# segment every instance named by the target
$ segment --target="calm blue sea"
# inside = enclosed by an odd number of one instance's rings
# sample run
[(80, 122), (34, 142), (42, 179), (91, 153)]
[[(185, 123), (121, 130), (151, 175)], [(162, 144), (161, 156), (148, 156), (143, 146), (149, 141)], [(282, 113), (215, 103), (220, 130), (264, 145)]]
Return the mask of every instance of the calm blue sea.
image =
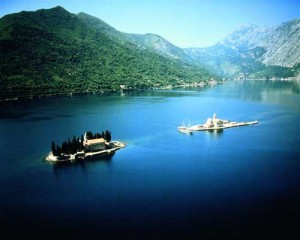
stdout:
[[(210, 88), (196, 88), (172, 90), (145, 91), (27, 100), (0, 103), (0, 193), (0, 216), (2, 232), (11, 236), (21, 234), (26, 237), (61, 239), (178, 239), (206, 239), (230, 237), (239, 239), (281, 236), (288, 240), (290, 234), (299, 234), (300, 204), (300, 82), (244, 81), (240, 82), (230, 82)], [(52, 141), (60, 143), (68, 137), (79, 136), (86, 131), (101, 131), (109, 129), (113, 139), (125, 142), (127, 147), (116, 152), (111, 158), (80, 163), (59, 165), (46, 162), (45, 157), (50, 151)], [(258, 125), (227, 129), (221, 132), (196, 132), (191, 135), (179, 133), (176, 128), (184, 122), (195, 124), (204, 123), (208, 117), (212, 117), (215, 112), (219, 118), (234, 121), (259, 121)]]

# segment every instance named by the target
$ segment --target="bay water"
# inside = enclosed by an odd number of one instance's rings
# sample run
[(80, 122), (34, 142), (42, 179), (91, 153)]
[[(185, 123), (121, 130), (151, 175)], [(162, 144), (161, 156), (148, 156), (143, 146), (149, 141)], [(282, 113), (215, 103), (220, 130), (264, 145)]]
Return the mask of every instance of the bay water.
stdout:
[[(297, 233), (300, 212), (300, 83), (283, 81), (234, 81), (208, 88), (198, 88), (144, 91), (26, 100), (0, 103), (0, 165), (0, 216), (3, 232), (8, 234), (44, 238), (86, 239), (90, 237), (97, 239), (131, 238), (146, 239), (209, 239), (229, 236), (233, 238), (284, 236)], [(118, 140), (126, 143), (126, 147), (107, 158), (69, 164), (54, 164), (44, 160), (50, 150), (52, 141), (59, 143), (70, 137), (79, 136), (86, 131), (100, 132), (111, 130), (113, 140)], [(177, 127), (190, 121), (193, 125), (203, 123), (215, 113), (220, 118), (238, 122), (259, 120), (257, 125), (226, 129), (220, 132), (195, 132), (190, 135), (178, 132)]]

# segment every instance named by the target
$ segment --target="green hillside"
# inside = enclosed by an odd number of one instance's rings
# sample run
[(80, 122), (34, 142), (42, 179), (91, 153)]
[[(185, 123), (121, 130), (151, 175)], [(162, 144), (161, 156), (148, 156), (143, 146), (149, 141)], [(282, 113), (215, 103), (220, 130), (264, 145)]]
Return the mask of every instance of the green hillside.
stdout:
[(98, 92), (103, 91), (120, 90), (120, 85), (124, 85), (128, 89), (160, 87), (168, 85), (175, 85), (185, 82), (205, 81), (214, 76), (210, 72), (203, 68), (174, 59), (162, 56), (151, 50), (143, 49), (128, 41), (123, 41), (109, 31), (117, 31), (108, 25), (104, 29), (92, 21), (88, 22), (78, 15), (72, 14), (60, 7), (47, 10), (39, 10), (35, 12), (24, 12), (8, 15), (0, 19), (0, 99), (30, 97), (65, 94)]

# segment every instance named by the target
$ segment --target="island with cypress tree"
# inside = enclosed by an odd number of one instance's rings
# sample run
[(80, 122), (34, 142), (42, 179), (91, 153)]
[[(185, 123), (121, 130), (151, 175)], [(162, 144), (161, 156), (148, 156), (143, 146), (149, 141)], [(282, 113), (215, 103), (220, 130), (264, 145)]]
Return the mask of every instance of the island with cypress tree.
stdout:
[(56, 144), (53, 140), (51, 146), (51, 151), (46, 158), (46, 160), (54, 162), (63, 162), (68, 161), (83, 160), (95, 156), (99, 156), (112, 154), (116, 151), (120, 149), (125, 147), (124, 143), (117, 141), (111, 141), (111, 132), (107, 130), (100, 133), (98, 132), (94, 133), (88, 130), (83, 136), (83, 134), (79, 137), (74, 136), (71, 141), (70, 138), (66, 140), (60, 145)]

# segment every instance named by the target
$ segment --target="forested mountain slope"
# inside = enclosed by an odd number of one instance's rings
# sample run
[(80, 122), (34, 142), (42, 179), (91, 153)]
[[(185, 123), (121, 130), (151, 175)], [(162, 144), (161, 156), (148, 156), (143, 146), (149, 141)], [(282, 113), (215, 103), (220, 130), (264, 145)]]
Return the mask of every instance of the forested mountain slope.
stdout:
[(135, 88), (149, 88), (176, 85), (187, 82), (195, 82), (204, 81), (216, 76), (209, 71), (194, 64), (160, 54), (153, 50), (146, 48), (142, 48), (133, 42), (125, 39), (122, 34), (107, 24), (97, 24), (102, 20), (96, 19), (87, 21), (86, 15), (82, 13), (77, 15), (70, 13), (61, 7), (56, 7), (48, 10), (43, 9), (33, 12), (22, 12), (5, 16), (0, 19), (0, 99), (79, 93), (113, 90), (120, 90), (120, 85), (124, 88), (130, 89)]

